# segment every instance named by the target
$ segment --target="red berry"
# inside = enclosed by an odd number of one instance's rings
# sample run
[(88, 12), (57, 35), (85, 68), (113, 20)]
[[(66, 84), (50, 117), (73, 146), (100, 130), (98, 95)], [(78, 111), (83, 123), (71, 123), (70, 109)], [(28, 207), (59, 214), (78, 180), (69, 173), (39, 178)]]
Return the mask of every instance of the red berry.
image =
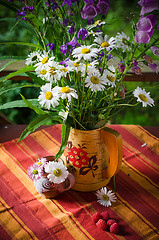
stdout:
[(107, 224), (103, 219), (99, 219), (97, 223), (96, 224), (99, 229), (106, 230), (107, 228)]
[(110, 214), (106, 211), (104, 212), (102, 212), (101, 214), (102, 220), (103, 218), (106, 222), (110, 217)]
[(118, 223), (113, 223), (110, 227), (110, 232), (116, 234), (119, 232), (119, 227)]
[(114, 223), (115, 223), (117, 222), (113, 219), (109, 219), (107, 222), (107, 224), (109, 227)]
[(98, 222), (98, 221), (101, 217), (100, 213), (98, 212), (96, 212), (92, 217), (92, 219), (95, 223)]

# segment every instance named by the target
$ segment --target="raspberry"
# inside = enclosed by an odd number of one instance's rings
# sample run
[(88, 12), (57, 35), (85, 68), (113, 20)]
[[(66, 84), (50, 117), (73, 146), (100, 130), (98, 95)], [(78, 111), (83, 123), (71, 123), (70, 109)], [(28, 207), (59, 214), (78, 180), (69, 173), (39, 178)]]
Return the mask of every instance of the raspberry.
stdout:
[(119, 227), (118, 223), (113, 223), (110, 227), (110, 232), (116, 234), (119, 232)]
[(98, 212), (96, 212), (92, 217), (92, 219), (95, 223), (98, 222), (98, 221), (101, 217), (100, 213)]
[(109, 219), (107, 222), (107, 224), (109, 227), (114, 223), (115, 223), (117, 222), (113, 219)]
[(97, 223), (96, 224), (99, 229), (106, 230), (107, 228), (107, 224), (103, 219), (99, 219)]
[(101, 214), (102, 220), (103, 218), (106, 222), (110, 217), (110, 214), (106, 211), (104, 212), (102, 212)]

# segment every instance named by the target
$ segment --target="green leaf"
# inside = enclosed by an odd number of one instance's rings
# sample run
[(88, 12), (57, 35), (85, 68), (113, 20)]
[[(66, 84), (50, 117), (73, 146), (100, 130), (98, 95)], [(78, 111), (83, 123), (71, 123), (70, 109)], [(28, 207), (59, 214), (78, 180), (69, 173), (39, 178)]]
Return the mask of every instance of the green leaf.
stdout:
[(8, 76), (2, 77), (0, 78), (0, 82), (10, 79), (10, 78), (18, 75), (22, 73), (33, 71), (34, 71), (35, 68), (32, 66), (28, 66), (24, 68), (21, 68), (21, 69), (7, 75)]
[(25, 73), (36, 83), (40, 85), (40, 86), (45, 85), (46, 82), (39, 77), (37, 77), (37, 75), (33, 73), (29, 72)]
[[(0, 42), (0, 44), (11, 44), (15, 45), (13, 44), (18, 45), (22, 45), (26, 46), (33, 47), (37, 48), (37, 44), (30, 43), (26, 42), (14, 42), (10, 41), (4, 42), (6, 41), (2, 42), (4, 41)], [(43, 47), (39, 45), (38, 44), (38, 48), (42, 50), (43, 50)]]
[(44, 114), (46, 115), (40, 115), (30, 123), (26, 129), (24, 130), (19, 139), (19, 141), (23, 140), (25, 138), (31, 133), (35, 131), (36, 129), (42, 125), (46, 125), (44, 124), (46, 123), (48, 119), (52, 119), (54, 122), (53, 121), (52, 125), (55, 125), (62, 122), (60, 122), (60, 117), (59, 119), (55, 116), (53, 116), (49, 114)]
[[(0, 105), (0, 110), (4, 110), (5, 109), (19, 107), (17, 108), (22, 107), (27, 107), (23, 100), (14, 100), (16, 101), (9, 102), (2, 105)], [(35, 106), (39, 106), (38, 100), (36, 99), (30, 99), (31, 103)]]
[(0, 90), (0, 95), (1, 95), (9, 91), (10, 91), (26, 87), (39, 87), (39, 85), (37, 85), (29, 83), (28, 84), (24, 83), (14, 83), (6, 87), (1, 87)]
[(14, 4), (7, 2), (9, 1), (4, 0), (0, 0), (0, 4), (10, 9), (15, 12), (19, 11), (18, 10), (17, 8)]
[(70, 131), (71, 126), (68, 124), (65, 125), (65, 124), (62, 125), (61, 140), (61, 145), (59, 150), (55, 157), (55, 161), (57, 161), (61, 156), (62, 155), (67, 144)]
[(35, 106), (21, 94), (20, 94), (27, 107), (28, 107), (33, 110), (39, 115), (43, 115), (46, 114), (46, 111), (44, 111), (41, 109)]

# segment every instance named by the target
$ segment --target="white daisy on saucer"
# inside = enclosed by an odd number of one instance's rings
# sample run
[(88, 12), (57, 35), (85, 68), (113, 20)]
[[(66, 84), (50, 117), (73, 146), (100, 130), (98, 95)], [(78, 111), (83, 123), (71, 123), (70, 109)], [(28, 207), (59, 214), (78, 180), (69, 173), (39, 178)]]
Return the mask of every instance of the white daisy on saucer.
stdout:
[(91, 71), (90, 69), (89, 74), (86, 78), (85, 82), (85, 86), (91, 89), (91, 91), (97, 92), (95, 91), (100, 91), (104, 90), (105, 86), (103, 86), (107, 84), (105, 78), (104, 74), (102, 77), (100, 73), (97, 69), (93, 71)]
[(152, 107), (154, 105), (154, 101), (150, 96), (150, 92), (146, 93), (145, 89), (140, 89), (142, 88), (138, 87), (133, 91), (134, 97), (136, 97), (138, 102), (141, 102), (143, 107), (147, 107), (145, 106), (150, 105)]
[(111, 202), (115, 202), (116, 201), (116, 197), (114, 193), (113, 194), (112, 190), (110, 190), (108, 191), (106, 187), (105, 187), (101, 189), (97, 191), (96, 190), (96, 195), (98, 199), (97, 202), (98, 202), (102, 205), (106, 207), (107, 207), (111, 206)]
[(65, 180), (68, 176), (69, 172), (67, 171), (67, 167), (61, 162), (54, 162), (49, 161), (45, 166), (44, 168), (46, 173), (48, 173), (47, 177), (51, 182), (59, 184), (60, 183), (64, 181), (65, 181)]
[(59, 104), (58, 99), (59, 101), (59, 97), (57, 93), (53, 91), (52, 87), (51, 89), (51, 85), (52, 84), (49, 83), (45, 84), (45, 85), (41, 87), (41, 91), (39, 96), (38, 99), (41, 106), (47, 108), (49, 111), (52, 105), (53, 108), (54, 107), (58, 106)]
[(91, 45), (88, 46), (84, 45), (76, 48), (72, 51), (72, 55), (74, 58), (78, 58), (78, 60), (81, 60), (83, 58), (85, 60), (91, 60), (92, 57), (96, 57), (98, 52), (99, 52), (99, 49), (91, 47), (93, 46)]
[(101, 35), (99, 36), (94, 39), (94, 43), (95, 42), (100, 45), (100, 50), (105, 49), (108, 51), (112, 50), (111, 49), (116, 47), (115, 44), (115, 39), (116, 38), (112, 37), (110, 39), (108, 35), (105, 35), (104, 37)]

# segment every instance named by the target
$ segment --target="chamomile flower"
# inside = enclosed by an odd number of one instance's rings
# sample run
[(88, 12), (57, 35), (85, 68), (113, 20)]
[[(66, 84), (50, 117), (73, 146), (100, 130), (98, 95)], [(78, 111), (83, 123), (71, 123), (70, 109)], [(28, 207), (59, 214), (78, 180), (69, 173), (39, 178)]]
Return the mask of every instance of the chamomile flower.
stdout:
[(105, 35), (104, 37), (100, 35), (101, 36), (99, 36), (94, 39), (94, 43), (95, 42), (100, 45), (100, 49), (107, 49), (105, 50), (109, 51), (113, 48), (115, 47), (115, 39), (116, 38), (112, 37), (110, 39), (108, 35)]
[(103, 75), (105, 75), (107, 84), (113, 86), (115, 86), (115, 69), (113, 65), (112, 65), (107, 68), (109, 69), (105, 69)]
[(53, 107), (55, 107), (59, 105), (58, 99), (59, 101), (59, 97), (58, 94), (56, 94), (51, 87), (51, 85), (52, 84), (49, 83), (45, 84), (45, 85), (41, 87), (41, 91), (39, 96), (38, 99), (41, 106), (47, 108), (49, 111), (50, 109), (51, 105)]
[(52, 59), (53, 61), (55, 57), (49, 57), (49, 56), (48, 52), (43, 51), (43, 53), (40, 53), (38, 56), (38, 63), (35, 64), (36, 70), (37, 70), (41, 69), (45, 67), (45, 68), (52, 65)]
[(92, 45), (88, 46), (84, 45), (79, 47), (78, 47), (73, 50), (72, 53), (72, 54), (74, 58), (78, 58), (78, 60), (81, 60), (83, 58), (85, 60), (91, 60), (92, 57), (96, 57), (98, 52), (99, 52), (99, 49), (95, 48), (92, 47)]
[(29, 177), (33, 180), (37, 180), (41, 178), (44, 173), (43, 171), (43, 167), (38, 165), (38, 163), (36, 163), (34, 164), (28, 168), (27, 173)]
[(100, 31), (94, 31), (92, 30), (88, 32), (88, 35), (92, 35), (94, 37), (99, 36), (103, 33)]
[(85, 82), (85, 86), (90, 88), (91, 90), (92, 91), (97, 92), (95, 91), (100, 91), (104, 90), (105, 86), (103, 86), (107, 84), (105, 80), (105, 76), (103, 75), (102, 77), (99, 71), (97, 70), (95, 71), (90, 71), (88, 76), (86, 78)]
[(59, 115), (62, 117), (63, 121), (64, 122), (65, 122), (67, 118), (69, 113), (67, 109), (65, 112), (62, 108), (62, 111), (59, 112)]
[(46, 78), (49, 82), (53, 82), (53, 80), (56, 84), (57, 80), (59, 80), (58, 69), (58, 63), (57, 63), (54, 61), (53, 60), (51, 64), (47, 69), (48, 71), (47, 72), (45, 78), (46, 76)]
[(32, 65), (36, 64), (38, 59), (39, 51), (35, 52), (32, 52), (29, 54), (27, 59), (26, 60), (25, 64), (28, 65)]
[(37, 75), (37, 77), (39, 77), (43, 79), (44, 81), (46, 79), (48, 71), (48, 67), (47, 66), (42, 68), (40, 68), (42, 69), (38, 68), (35, 70)]
[(58, 68), (58, 72), (57, 72), (59, 79), (63, 76), (66, 77), (66, 76), (71, 70), (72, 69), (68, 66), (66, 67), (63, 65), (59, 65)]
[(129, 50), (128, 42), (130, 38), (126, 36), (127, 35), (123, 32), (121, 33), (117, 33), (115, 40), (116, 38), (115, 42), (116, 40), (116, 47), (118, 48), (122, 48), (124, 53), (126, 50), (126, 49)]
[(105, 21), (98, 20), (93, 24), (89, 25), (86, 27), (89, 31), (90, 30), (93, 28), (101, 26), (106, 24), (106, 22)]
[(67, 64), (69, 67), (70, 71), (74, 71), (78, 72), (79, 68), (79, 67), (81, 63), (80, 64), (78, 60), (74, 60), (74, 61), (69, 59), (67, 62)]
[(39, 159), (38, 159), (37, 163), (39, 166), (43, 166), (47, 163), (47, 159), (43, 157)]
[(90, 71), (96, 71), (95, 65), (96, 66), (98, 64), (96, 60), (87, 64), (80, 63), (82, 64), (79, 65), (79, 69), (81, 72), (81, 76), (84, 77), (87, 72), (87, 76), (88, 75)]
[(61, 162), (55, 162), (51, 161), (47, 163), (44, 168), (45, 168), (45, 172), (48, 173), (47, 177), (51, 182), (59, 184), (60, 183), (64, 181), (65, 181), (65, 180), (68, 176), (69, 172), (67, 171), (67, 167)]
[(77, 99), (78, 97), (78, 96), (75, 89), (68, 87), (70, 86), (60, 87), (56, 86), (54, 89), (54, 90), (59, 96), (60, 97), (63, 99), (67, 99), (69, 103), (70, 101), (71, 103), (71, 99), (72, 97)]
[(105, 187), (101, 189), (96, 192), (96, 195), (98, 199), (97, 201), (102, 205), (106, 207), (107, 207), (111, 206), (111, 202), (115, 202), (116, 201), (116, 197), (114, 193), (113, 194), (112, 190), (110, 190), (108, 191), (106, 187)]
[(136, 97), (138, 102), (141, 102), (143, 107), (147, 107), (145, 106), (150, 105), (152, 107), (154, 105), (154, 101), (150, 96), (150, 92), (146, 93), (145, 89), (140, 89), (142, 88), (138, 87), (134, 90), (133, 94), (135, 98)]

